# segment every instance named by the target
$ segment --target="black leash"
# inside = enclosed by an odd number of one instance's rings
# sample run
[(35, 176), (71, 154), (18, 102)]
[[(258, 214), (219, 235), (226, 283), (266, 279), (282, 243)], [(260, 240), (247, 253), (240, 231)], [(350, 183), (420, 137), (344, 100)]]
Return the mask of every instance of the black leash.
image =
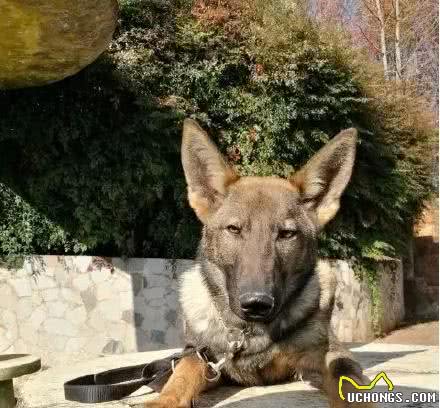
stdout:
[[(205, 380), (212, 382), (218, 381), (223, 366), (228, 359), (232, 359), (245, 345), (246, 329), (236, 331), (236, 340), (232, 337), (228, 341), (228, 350), (221, 359), (216, 362), (209, 354), (207, 347), (196, 347), (188, 344), (183, 351), (149, 363), (119, 368), (98, 373), (79, 377), (64, 383), (65, 399), (84, 403), (93, 403), (113, 401), (126, 397), (145, 385), (157, 392), (161, 390), (174, 370), (175, 364), (184, 357), (194, 354), (200, 359), (206, 363)], [(194, 407), (194, 400), (190, 406)]]
[(187, 346), (183, 351), (155, 361), (145, 364), (124, 367), (110, 370), (94, 374), (82, 376), (66, 382), (64, 386), (65, 399), (85, 403), (95, 403), (116, 400), (126, 397), (141, 387), (145, 385), (153, 389), (154, 391), (159, 392), (171, 374), (175, 363), (184, 357), (197, 352), (196, 348), (192, 346)]

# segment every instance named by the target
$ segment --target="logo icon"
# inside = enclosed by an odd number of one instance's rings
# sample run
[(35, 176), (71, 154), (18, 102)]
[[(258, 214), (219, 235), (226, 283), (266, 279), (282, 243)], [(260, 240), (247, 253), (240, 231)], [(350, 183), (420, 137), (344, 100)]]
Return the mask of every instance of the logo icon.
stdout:
[(384, 380), (388, 386), (388, 390), (391, 391), (394, 389), (394, 385), (388, 377), (385, 372), (379, 372), (369, 385), (359, 385), (356, 381), (349, 377), (345, 376), (340, 376), (338, 385), (339, 393), (341, 400), (345, 400), (345, 396), (343, 395), (342, 388), (343, 382), (344, 380), (352, 384), (355, 389), (360, 390), (372, 390), (380, 379)]

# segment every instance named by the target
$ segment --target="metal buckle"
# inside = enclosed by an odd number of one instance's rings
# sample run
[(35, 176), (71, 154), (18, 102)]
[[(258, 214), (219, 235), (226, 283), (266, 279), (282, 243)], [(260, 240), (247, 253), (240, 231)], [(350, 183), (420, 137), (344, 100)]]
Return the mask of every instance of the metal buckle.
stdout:
[(214, 377), (210, 378), (205, 375), (205, 379), (210, 382), (214, 382), (218, 381), (221, 375), (221, 369), (225, 363), (226, 362), (226, 358), (224, 357), (216, 363), (211, 362), (207, 362), (207, 366), (215, 373)]
[(208, 363), (208, 359), (205, 354), (204, 352), (203, 354), (198, 350), (196, 350), (196, 354), (198, 358), (202, 361), (206, 363)]
[(196, 354), (198, 358), (206, 364), (208, 370), (212, 370), (214, 374), (214, 376), (209, 378), (206, 374), (206, 369), (204, 376), (207, 381), (212, 382), (217, 382), (221, 375), (221, 368), (224, 364), (226, 360), (225, 358), (222, 358), (219, 362), (215, 363), (209, 361), (206, 355), (198, 350), (196, 350)]
[(230, 329), (227, 335), (227, 340), (229, 351), (230, 353), (235, 354), (243, 348), (244, 348), (246, 339), (246, 334), (248, 333), (248, 329), (244, 329), (239, 331), (236, 329)]
[[(236, 353), (245, 347), (246, 336), (249, 332), (248, 328), (240, 330), (236, 329), (230, 329), (227, 335), (228, 352), (223, 355), (225, 356), (216, 363), (210, 362), (204, 352), (196, 349), (196, 354), (200, 360), (204, 362), (207, 366), (204, 376), (206, 380), (210, 382), (214, 382), (218, 381), (221, 375), (221, 370), (225, 363), (227, 359), (233, 359)], [(214, 374), (213, 378), (206, 375), (207, 370), (211, 370)]]

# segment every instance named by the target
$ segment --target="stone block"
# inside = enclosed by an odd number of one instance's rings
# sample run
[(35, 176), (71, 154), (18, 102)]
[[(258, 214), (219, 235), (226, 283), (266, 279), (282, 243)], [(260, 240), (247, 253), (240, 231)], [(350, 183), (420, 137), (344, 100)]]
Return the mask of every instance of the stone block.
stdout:
[[(165, 288), (165, 289), (171, 285), (171, 281), (170, 277), (164, 274), (160, 275), (153, 275), (148, 277), (148, 283), (148, 288)], [(147, 287), (147, 286), (143, 286), (146, 287)]]
[(149, 308), (144, 309), (146, 310), (140, 310), (139, 313), (142, 313), (144, 319), (141, 327), (145, 330), (150, 330), (154, 329), (157, 330), (164, 331), (168, 328), (168, 323), (166, 320), (164, 315), (165, 311), (162, 309), (157, 310)]
[(61, 288), (61, 295), (63, 299), (67, 302), (71, 304), (79, 304), (83, 303), (83, 299), (81, 297), (79, 292), (74, 290), (70, 288)]
[(114, 271), (110, 280), (110, 281), (115, 292), (129, 292), (133, 295), (133, 288), (132, 277), (126, 273), (118, 270)]
[(7, 331), (4, 327), (0, 326), (0, 353), (5, 353), (6, 350), (10, 348), (13, 342), (13, 340), (8, 338), (7, 335)]
[(117, 301), (111, 300), (106, 300), (101, 302), (97, 304), (96, 310), (101, 314), (102, 318), (103, 318), (110, 321), (117, 321), (121, 319), (122, 317), (122, 312), (119, 305)]
[(133, 273), (131, 276), (132, 284), (133, 295), (136, 296), (142, 291), (144, 282), (143, 277), (141, 274), (137, 273)]
[(49, 303), (48, 306), (49, 317), (62, 317), (66, 311), (68, 307), (64, 302), (57, 300), (57, 301)]
[(90, 284), (91, 286), (91, 281), (89, 275), (87, 274), (83, 274), (76, 276), (73, 280), (73, 287), (78, 290), (80, 291), (84, 291), (89, 288)]
[(102, 268), (94, 269), (90, 272), (90, 274), (92, 281), (96, 284), (100, 284), (110, 279), (111, 277), (111, 273), (109, 268), (103, 267)]
[(56, 351), (65, 352), (66, 348), (66, 344), (68, 339), (68, 337), (64, 336), (51, 336), (50, 342), (50, 346)]
[(44, 275), (38, 275), (35, 280), (36, 286), (39, 290), (54, 288), (57, 286), (54, 278)]
[(154, 329), (150, 331), (151, 335), (151, 341), (163, 345), (165, 344), (165, 332), (161, 330), (156, 330)]
[(122, 313), (122, 320), (128, 323), (129, 324), (134, 325), (134, 314), (132, 310), (124, 310)]
[(113, 288), (110, 282), (105, 282), (105, 281), (96, 286), (96, 298), (98, 302), (103, 300), (112, 299), (115, 295)]
[(177, 311), (175, 310), (169, 309), (165, 314), (165, 318), (168, 322), (170, 325), (175, 326), (177, 321)]
[(53, 318), (49, 318), (44, 321), (43, 326), (47, 333), (52, 334), (69, 337), (73, 337), (78, 335), (78, 330), (73, 323), (65, 319)]
[(0, 294), (1, 292), (0, 301), (0, 310), (7, 309), (11, 310), (15, 310), (17, 307), (18, 302), (18, 298), (16, 292), (6, 283), (0, 283)]
[(10, 279), (10, 285), (12, 286), (16, 293), (18, 297), (27, 297), (32, 295), (32, 291), (30, 283), (30, 280), (25, 278), (21, 278), (17, 279)]
[(51, 289), (46, 289), (41, 291), (40, 293), (45, 302), (49, 302), (54, 301), (59, 299), (59, 289), (57, 288), (49, 288)]
[(53, 272), (53, 276), (58, 286), (65, 287), (70, 285), (70, 277), (67, 273), (62, 264), (57, 264), (57, 266), (51, 269)]
[(89, 256), (73, 256), (69, 257), (64, 257), (69, 261), (70, 261), (71, 266), (75, 269), (77, 273), (84, 273), (88, 274), (89, 272), (89, 267), (93, 261), (93, 257)]
[(133, 294), (130, 292), (120, 292), (114, 297), (119, 299), (119, 303), (121, 310), (132, 310), (134, 309), (134, 305)]
[(65, 351), (68, 352), (77, 352), (81, 351), (87, 342), (89, 340), (85, 337), (74, 337), (76, 338), (71, 338), (67, 340), (65, 347)]
[(80, 296), (85, 307), (88, 312), (92, 311), (96, 306), (97, 302), (95, 290), (94, 286), (90, 288), (80, 292)]
[(147, 302), (147, 304), (150, 300), (155, 299), (161, 299), (163, 304), (164, 300), (164, 297), (166, 292), (166, 288), (164, 287), (154, 287), (156, 288), (152, 288), (144, 289), (142, 292), (142, 297), (143, 295)]
[(79, 306), (74, 309), (67, 311), (65, 315), (65, 319), (70, 322), (77, 326), (81, 325), (82, 323), (86, 322), (87, 318), (87, 312), (85, 307), (83, 306)]
[(108, 354), (121, 354), (125, 352), (125, 350), (124, 346), (122, 342), (118, 340), (111, 339), (104, 347), (102, 350), (103, 353)]
[(145, 261), (144, 267), (144, 271), (148, 276), (157, 275), (165, 275), (169, 274), (169, 270), (168, 265), (169, 267), (167, 260), (158, 258), (149, 258), (146, 263)]
[(173, 327), (171, 327), (167, 329), (165, 336), (165, 343), (167, 347), (182, 347), (184, 346), (183, 337), (181, 331)]
[(8, 334), (8, 338), (11, 340), (15, 340), (16, 339), (18, 335), (18, 331), (17, 318), (15, 314), (12, 310), (5, 310), (1, 311), (0, 309), (0, 325), (6, 328), (6, 333)]
[(164, 305), (164, 301), (162, 298), (159, 298), (155, 299), (150, 299), (148, 302), (148, 306), (152, 308), (159, 309), (163, 307)]
[(119, 258), (111, 258), (111, 262), (113, 266), (114, 270), (114, 274), (116, 272), (127, 274), (128, 272), (128, 264), (127, 259)]
[(142, 275), (144, 271), (145, 259), (141, 258), (129, 258), (127, 262), (127, 270), (130, 275), (134, 274), (135, 273)]
[(92, 329), (96, 330), (97, 334), (101, 332), (105, 331), (107, 322), (106, 321), (102, 316), (100, 311), (96, 309), (94, 309), (89, 313), (89, 317), (87, 323), (88, 326)]

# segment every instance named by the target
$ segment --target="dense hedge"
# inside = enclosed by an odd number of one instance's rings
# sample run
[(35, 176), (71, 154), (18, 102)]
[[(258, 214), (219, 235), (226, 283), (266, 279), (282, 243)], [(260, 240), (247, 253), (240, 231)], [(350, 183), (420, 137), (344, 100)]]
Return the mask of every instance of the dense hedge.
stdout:
[(181, 120), (190, 114), (205, 125), (231, 161), (244, 174), (287, 174), (301, 165), (319, 148), (342, 128), (355, 125), (361, 132), (354, 178), (343, 200), (342, 211), (322, 237), (322, 254), (331, 257), (377, 259), (399, 252), (422, 202), (429, 194), (430, 137), (432, 132), (416, 102), (387, 87), (361, 57), (345, 47), (342, 39), (334, 36), (330, 40), (295, 10), (269, 7), (252, 8), (257, 2), (248, 2), (245, 10), (229, 9), (208, 20), (206, 11), (169, 1), (125, 0), (122, 4), (121, 25), (108, 54), (76, 76), (47, 87), (1, 92), (2, 115), (0, 122), (0, 182), (0, 254), (23, 253), (91, 253), (96, 254), (177, 257), (192, 257), (199, 234), (199, 226), (187, 205), (179, 152)]

